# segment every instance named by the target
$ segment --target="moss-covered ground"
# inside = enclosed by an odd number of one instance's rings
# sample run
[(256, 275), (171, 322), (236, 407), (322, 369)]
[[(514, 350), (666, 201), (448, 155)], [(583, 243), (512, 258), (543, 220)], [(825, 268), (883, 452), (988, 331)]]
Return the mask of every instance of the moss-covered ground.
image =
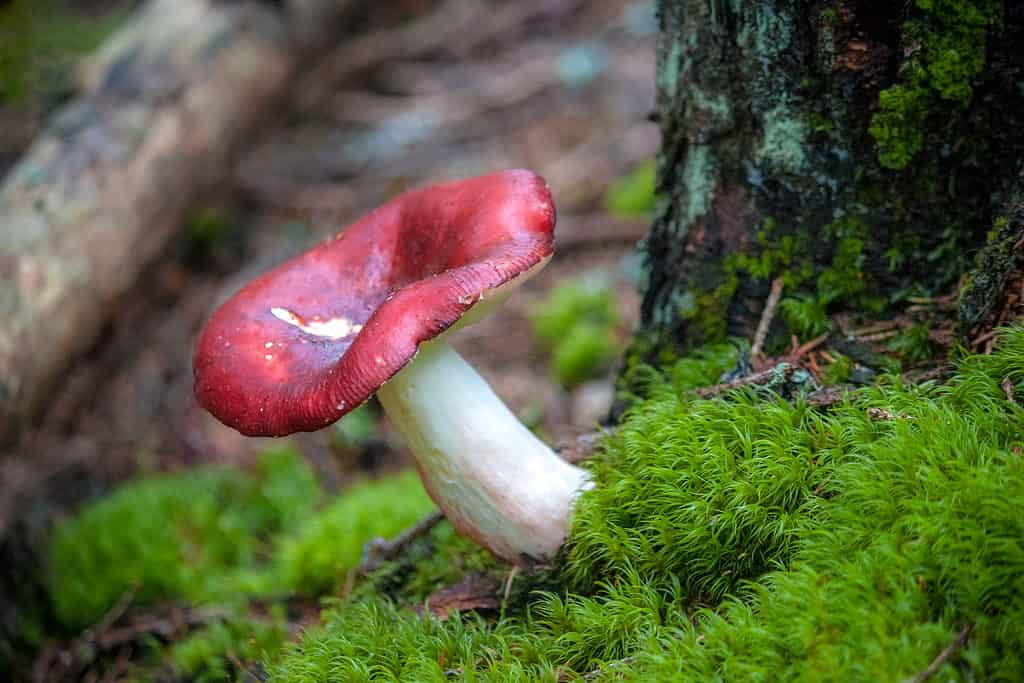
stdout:
[[(956, 643), (935, 680), (1020, 680), (1024, 673), (1024, 365), (1024, 328), (1005, 329), (992, 356), (967, 356), (947, 384), (908, 385), (889, 375), (823, 411), (746, 389), (708, 400), (696, 398), (691, 388), (714, 381), (737, 353), (722, 347), (643, 375), (644, 390), (590, 463), (598, 485), (579, 499), (570, 541), (556, 566), (535, 576), (515, 576), (500, 609), (482, 608), (440, 618), (420, 609), (431, 593), (473, 574), (505, 579), (509, 572), (443, 523), (411, 544), (403, 555), (366, 577), (354, 576), (364, 542), (404, 529), (432, 508), (412, 472), (355, 485), (328, 501), (300, 457), (284, 449), (267, 454), (253, 473), (214, 469), (130, 483), (59, 526), (50, 545), (50, 584), (54, 610), (69, 633), (98, 621), (127, 594), (137, 608), (166, 601), (220, 607), (226, 611), (176, 642), (152, 642), (136, 673), (139, 679), (231, 680), (249, 663), (281, 682), (343, 681), (788, 680), (905, 680), (921, 672), (949, 645)], [(297, 595), (324, 599), (322, 612), (298, 632), (287, 601)]]

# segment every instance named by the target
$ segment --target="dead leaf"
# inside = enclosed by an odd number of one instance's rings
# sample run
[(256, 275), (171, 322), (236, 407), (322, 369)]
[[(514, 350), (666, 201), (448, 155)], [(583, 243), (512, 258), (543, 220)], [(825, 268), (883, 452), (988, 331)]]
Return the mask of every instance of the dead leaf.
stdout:
[[(464, 578), (458, 583), (441, 589), (429, 597), (426, 602), (426, 607), (434, 617), (446, 618), (451, 612), (460, 613), (466, 611), (478, 609), (496, 609), (500, 607), (499, 595), (501, 588), (501, 581), (496, 577), (486, 574), (472, 574)], [(416, 610), (422, 614), (422, 609)]]

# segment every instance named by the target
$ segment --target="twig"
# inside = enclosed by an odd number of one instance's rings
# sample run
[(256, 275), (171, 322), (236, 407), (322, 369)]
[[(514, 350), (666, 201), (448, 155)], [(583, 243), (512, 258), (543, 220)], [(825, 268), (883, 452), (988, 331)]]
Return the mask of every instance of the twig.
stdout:
[(97, 639), (95, 644), (105, 651), (121, 645), (136, 642), (142, 635), (158, 635), (168, 638), (194, 627), (203, 625), (213, 621), (227, 618), (232, 615), (229, 610), (215, 606), (200, 608), (173, 606), (166, 615), (154, 614), (143, 614), (123, 627), (110, 630)]
[(114, 624), (122, 617), (134, 598), (137, 592), (137, 586), (133, 585), (126, 590), (112, 608), (105, 614), (101, 620), (82, 633), (77, 642), (85, 644), (89, 644), (97, 642), (102, 636), (110, 630)]
[(857, 340), (864, 342), (876, 342), (885, 340), (897, 336), (903, 330), (899, 329), (890, 329), (892, 330), (878, 332), (860, 336)]
[(771, 325), (773, 321), (776, 307), (781, 297), (784, 285), (783, 277), (776, 277), (771, 284), (771, 288), (754, 337), (751, 349), (751, 357), (755, 363), (763, 361), (763, 347)]
[(964, 626), (950, 644), (938, 654), (932, 662), (925, 669), (906, 681), (906, 683), (922, 683), (932, 677), (961, 647), (965, 645), (970, 635), (972, 626), (969, 624)]
[(993, 328), (975, 338), (971, 343), (972, 348), (976, 348), (986, 342), (996, 337), (999, 333), (999, 329)]
[(799, 360), (811, 351), (815, 349), (830, 338), (830, 333), (825, 333), (814, 338), (795, 349), (789, 357), (793, 360)]
[(445, 516), (439, 511), (434, 511), (412, 527), (408, 528), (390, 541), (379, 537), (371, 540), (363, 547), (363, 558), (357, 572), (360, 575), (366, 575), (380, 568), (385, 562), (396, 558), (415, 540), (431, 531)]
[(849, 334), (856, 338), (861, 338), (876, 333), (891, 330), (895, 328), (899, 328), (901, 324), (899, 320), (884, 320), (872, 323), (850, 331)]
[(734, 388), (745, 386), (757, 386), (767, 384), (780, 378), (784, 381), (788, 381), (796, 370), (797, 366), (790, 363), (783, 362), (743, 377), (738, 378), (727, 382), (695, 389), (693, 393), (702, 398), (711, 398)]

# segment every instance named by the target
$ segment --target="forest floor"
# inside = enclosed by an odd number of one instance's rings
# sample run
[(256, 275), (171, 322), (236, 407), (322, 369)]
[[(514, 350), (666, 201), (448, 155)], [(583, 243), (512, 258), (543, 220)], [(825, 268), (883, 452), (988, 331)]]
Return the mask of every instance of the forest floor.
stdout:
[[(1024, 495), (1019, 431), (1024, 331), (1008, 333), (996, 355), (969, 359), (958, 372), (950, 366), (956, 291), (916, 300), (896, 319), (809, 318), (801, 338), (770, 334), (788, 314), (774, 286), (753, 339), (703, 348), (695, 357), (667, 360), (657, 379), (627, 372), (622, 389), (647, 381), (654, 397), (629, 416), (590, 464), (600, 485), (581, 499), (578, 530), (556, 575), (517, 576), (440, 523), (420, 533), (380, 570), (360, 557), (366, 539), (408, 529), (432, 507), (415, 476), (386, 476), (409, 462), (378, 410), (350, 415), (335, 428), (278, 441), (244, 438), (201, 411), (192, 397), (191, 350), (212, 308), (255, 275), (318, 242), (404, 189), (509, 167), (530, 167), (546, 177), (559, 208), (556, 257), (491, 318), (460, 331), (454, 342), (519, 416), (550, 443), (577, 446), (610, 413), (618, 367), (606, 362), (572, 383), (561, 382), (531, 320), (567, 281), (608, 292), (616, 312), (610, 330), (615, 350), (623, 349), (638, 318), (640, 269), (635, 247), (648, 228), (659, 129), (652, 121), (656, 24), (651, 3), (620, 0), (528, 0), (521, 2), (402, 0), (362, 34), (307, 66), (288, 104), (238, 159), (220, 191), (197, 203), (171, 247), (122, 301), (99, 342), (69, 373), (39, 422), (0, 462), (0, 596), (0, 656), (18, 664), (17, 678), (42, 681), (147, 679), (264, 680), (268, 664), (281, 680), (317, 680), (368, 667), (411, 680), (479, 675), (522, 680), (615, 680), (624, 670), (645, 681), (687, 670), (696, 681), (733, 669), (738, 680), (781, 670), (780, 656), (796, 675), (904, 672), (943, 666), (960, 649), (1019, 649), (998, 605), (934, 613), (963, 594), (1019, 601), (1009, 587), (1017, 567), (993, 550), (982, 578), (963, 569), (984, 534), (1010, 547), (1021, 534), (1011, 503)], [(0, 173), (25, 149), (53, 102), (43, 97), (0, 106)], [(926, 552), (893, 531), (931, 540), (932, 524), (961, 543)], [(100, 21), (132, 3), (85, 0), (69, 3)], [(1021, 317), (1024, 291), (1018, 281), (994, 321), (997, 326)], [(409, 616), (448, 608), (482, 614), (437, 623)], [(853, 552), (869, 554), (889, 575), (867, 576)], [(302, 638), (303, 646), (272, 662), (260, 655)], [(986, 331), (969, 350), (988, 354), (1000, 338)], [(827, 650), (841, 635), (861, 658)], [(954, 440), (960, 449), (945, 460), (929, 459)], [(703, 645), (707, 642), (738, 643), (742, 654)], [(996, 505), (992, 486), (1015, 487)], [(754, 613), (778, 616), (763, 629)]]

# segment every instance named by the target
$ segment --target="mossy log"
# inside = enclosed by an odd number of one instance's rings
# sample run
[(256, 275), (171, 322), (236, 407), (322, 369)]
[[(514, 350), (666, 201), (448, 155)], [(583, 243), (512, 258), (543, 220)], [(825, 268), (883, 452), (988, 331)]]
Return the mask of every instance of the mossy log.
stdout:
[[(769, 341), (779, 342), (839, 311), (882, 317), (902, 312), (908, 300), (951, 295), (972, 269), (989, 236), (999, 243), (977, 261), (978, 276), (966, 278), (974, 292), (962, 298), (959, 331), (967, 336), (989, 312), (1019, 264), (1021, 242), (1013, 236), (1013, 190), (1024, 162), (1024, 1), (1011, 0), (918, 0), (907, 3), (874, 3), (863, 0), (758, 0), (743, 3), (719, 0), (661, 0), (657, 114), (663, 137), (656, 176), (661, 200), (652, 230), (644, 244), (648, 270), (641, 326), (629, 360), (662, 363), (695, 346), (733, 336), (752, 338), (773, 280), (782, 278), (784, 295)], [(1000, 274), (988, 276), (995, 258)]]
[(211, 2), (203, 0), (150, 0), (82, 71), (81, 93), (53, 116), (47, 127), (0, 187), (0, 393), (0, 443), (35, 413), (73, 357), (90, 346), (118, 300), (171, 237), (191, 202), (223, 178), (233, 154), (286, 91), (291, 76), (310, 51), (326, 44), (329, 33), (357, 3), (328, 0), (293, 0), (285, 3)]

